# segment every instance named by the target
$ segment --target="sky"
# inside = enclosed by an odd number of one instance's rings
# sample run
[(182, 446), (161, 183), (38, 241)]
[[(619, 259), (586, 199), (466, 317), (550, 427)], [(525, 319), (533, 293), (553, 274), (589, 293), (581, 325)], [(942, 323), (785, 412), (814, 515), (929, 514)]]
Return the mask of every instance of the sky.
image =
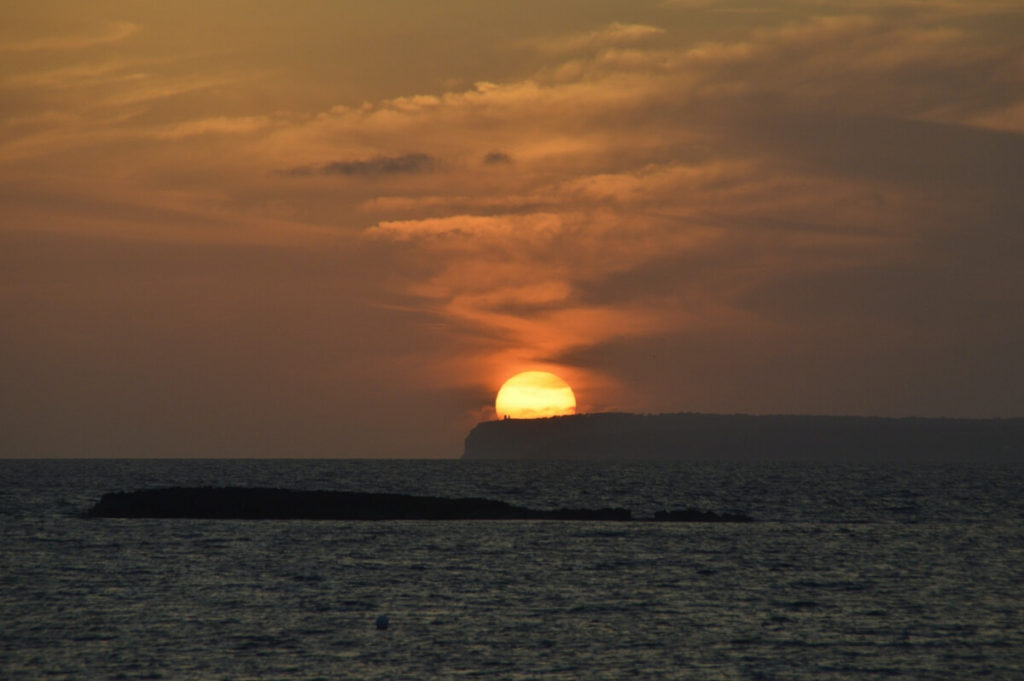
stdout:
[(40, 2), (0, 6), (0, 457), (458, 457), (469, 428), (494, 416), (493, 398), (504, 380), (523, 370), (552, 371), (573, 385), (579, 411), (843, 414), (889, 416), (1024, 417), (1024, 8), (1018, 0), (671, 0), (371, 1)]

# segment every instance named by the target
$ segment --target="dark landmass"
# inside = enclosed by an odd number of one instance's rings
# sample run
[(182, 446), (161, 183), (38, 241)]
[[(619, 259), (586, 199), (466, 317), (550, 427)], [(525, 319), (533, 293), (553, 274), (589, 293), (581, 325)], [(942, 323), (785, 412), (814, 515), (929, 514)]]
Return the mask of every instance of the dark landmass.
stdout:
[[(194, 488), (173, 487), (106, 494), (84, 516), (102, 518), (304, 519), (331, 520), (449, 520), (472, 519), (495, 520), (516, 519), (624, 521), (633, 520), (631, 512), (623, 508), (532, 510), (499, 501), (475, 498), (446, 498), (397, 494), (324, 491), (302, 491), (267, 488), (214, 487)], [(736, 514), (724, 514), (689, 509), (682, 511), (660, 512), (651, 520), (674, 522), (747, 522), (752, 518)]]
[(1024, 461), (1024, 418), (1004, 419), (897, 418), (839, 416), (678, 414), (645, 415), (621, 413), (600, 413), (537, 419), (514, 419), (479, 423), (467, 436), (463, 459), (618, 461), (670, 460), (689, 461), (855, 461), (876, 462), (899, 461), (942, 462), (965, 461)]

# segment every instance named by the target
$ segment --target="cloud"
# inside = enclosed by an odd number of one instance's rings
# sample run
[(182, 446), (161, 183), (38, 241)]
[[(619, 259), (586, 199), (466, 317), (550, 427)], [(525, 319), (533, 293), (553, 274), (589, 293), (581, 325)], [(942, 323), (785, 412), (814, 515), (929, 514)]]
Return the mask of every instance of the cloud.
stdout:
[(616, 21), (601, 28), (592, 31), (554, 38), (533, 41), (531, 45), (540, 50), (553, 53), (568, 53), (586, 51), (615, 46), (640, 42), (665, 33), (664, 29), (654, 26), (639, 24), (629, 24)]
[(383, 221), (366, 231), (368, 236), (389, 238), (404, 241), (416, 239), (447, 237), (500, 237), (509, 236), (517, 239), (532, 238), (539, 235), (550, 235), (560, 231), (567, 216), (550, 213), (494, 216), (462, 215), (441, 218), (399, 221)]
[(402, 174), (416, 174), (433, 172), (437, 167), (437, 160), (428, 154), (420, 153), (412, 153), (396, 156), (385, 156), (379, 155), (367, 160), (343, 161), (335, 161), (316, 166), (298, 166), (281, 172), (283, 174), (293, 176), (307, 176), (315, 173), (322, 175), (367, 176)]
[[(1020, 48), (984, 44), (961, 28), (858, 16), (828, 16), (751, 32), (740, 40), (655, 49), (610, 50), (547, 69), (526, 82), (482, 85), (463, 93), (448, 93), (416, 111), (382, 101), (375, 110), (337, 112), (361, 120), (363, 133), (378, 128), (405, 135), (451, 126), (459, 135), (438, 137), (435, 143), (468, 155), (494, 138), (516, 158), (515, 172), (495, 187), (484, 178), (461, 174), (457, 195), (420, 186), (366, 203), (364, 209), (405, 213), (408, 218), (378, 220), (366, 235), (417, 247), (406, 290), (422, 298), (438, 317), (483, 338), (495, 333), (515, 354), (494, 353), (493, 362), (581, 360), (573, 366), (595, 371), (603, 360), (585, 350), (611, 345), (643, 352), (643, 338), (662, 339), (651, 347), (727, 347), (729, 335), (770, 338), (788, 328), (798, 334), (801, 347), (813, 348), (813, 339), (841, 342), (818, 324), (809, 306), (790, 317), (760, 301), (784, 281), (816, 282), (819, 302), (844, 294), (836, 314), (850, 304), (848, 280), (826, 274), (847, 271), (867, 284), (878, 269), (914, 272), (919, 250), (934, 242), (939, 224), (958, 232), (948, 208), (972, 195), (991, 199), (991, 211), (1024, 216), (1008, 187), (1018, 173), (1017, 141), (973, 129), (976, 120), (1011, 128), (1017, 115), (1013, 95), (999, 81), (1020, 62)], [(919, 327), (911, 334), (918, 340), (939, 322), (910, 315), (908, 296), (867, 326), (901, 348), (908, 337), (894, 327), (901, 311)], [(973, 96), (949, 107), (949, 83)], [(560, 295), (536, 302), (537, 282)], [(790, 352), (773, 339), (759, 356)], [(862, 343), (856, 363), (881, 348)], [(929, 198), (928, 191), (941, 185), (945, 195)]]
[(103, 30), (86, 34), (45, 37), (41, 37), (12, 43), (0, 44), (0, 51), (21, 52), (29, 52), (49, 50), (76, 50), (119, 42), (138, 32), (142, 27), (130, 22), (122, 21), (108, 24)]
[(61, 88), (136, 81), (145, 76), (135, 71), (127, 71), (130, 65), (122, 61), (108, 61), (102, 63), (77, 65), (42, 71), (16, 74), (8, 77), (2, 81), (4, 86), (13, 87)]
[(483, 163), (487, 165), (495, 165), (508, 164), (512, 162), (512, 159), (510, 155), (501, 151), (490, 151), (483, 158)]
[(156, 136), (163, 139), (181, 139), (198, 135), (217, 134), (245, 134), (264, 130), (272, 124), (270, 118), (265, 116), (229, 117), (222, 116), (183, 122), (158, 132)]
[(1019, 101), (1005, 106), (1001, 106), (987, 112), (979, 113), (970, 119), (970, 123), (982, 127), (1019, 133), (1024, 133), (1024, 101)]

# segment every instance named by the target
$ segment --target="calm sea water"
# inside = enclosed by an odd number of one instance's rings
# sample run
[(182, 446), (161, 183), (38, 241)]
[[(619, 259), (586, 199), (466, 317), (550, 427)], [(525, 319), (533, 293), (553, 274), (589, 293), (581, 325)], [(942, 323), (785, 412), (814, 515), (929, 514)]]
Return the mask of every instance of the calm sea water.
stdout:
[[(1024, 467), (884, 467), (664, 465), (587, 465), (442, 461), (0, 461), (0, 679), (925, 679), (1024, 679)], [(528, 521), (382, 522), (79, 519), (103, 492), (152, 486), (229, 484), (487, 497), (538, 508), (624, 506), (639, 515), (688, 506), (749, 513), (760, 521), (752, 524), (670, 524)], [(379, 632), (373, 621), (386, 612), (391, 628)]]

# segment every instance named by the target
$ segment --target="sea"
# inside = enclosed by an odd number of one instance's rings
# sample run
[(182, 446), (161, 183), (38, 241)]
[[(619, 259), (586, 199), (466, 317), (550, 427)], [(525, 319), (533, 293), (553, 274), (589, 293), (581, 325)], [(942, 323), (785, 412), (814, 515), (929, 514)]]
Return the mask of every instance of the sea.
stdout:
[[(52, 679), (180, 680), (673, 679), (815, 680), (822, 679), (1024, 679), (1024, 465), (639, 464), (433, 460), (119, 460), (0, 460), (0, 678), (8, 681)], [(105, 492), (171, 486), (231, 485), (401, 493), (497, 499), (532, 508), (631, 508), (635, 517), (686, 507), (753, 515), (753, 523), (669, 523), (530, 520), (376, 521), (93, 519), (81, 517)]]

